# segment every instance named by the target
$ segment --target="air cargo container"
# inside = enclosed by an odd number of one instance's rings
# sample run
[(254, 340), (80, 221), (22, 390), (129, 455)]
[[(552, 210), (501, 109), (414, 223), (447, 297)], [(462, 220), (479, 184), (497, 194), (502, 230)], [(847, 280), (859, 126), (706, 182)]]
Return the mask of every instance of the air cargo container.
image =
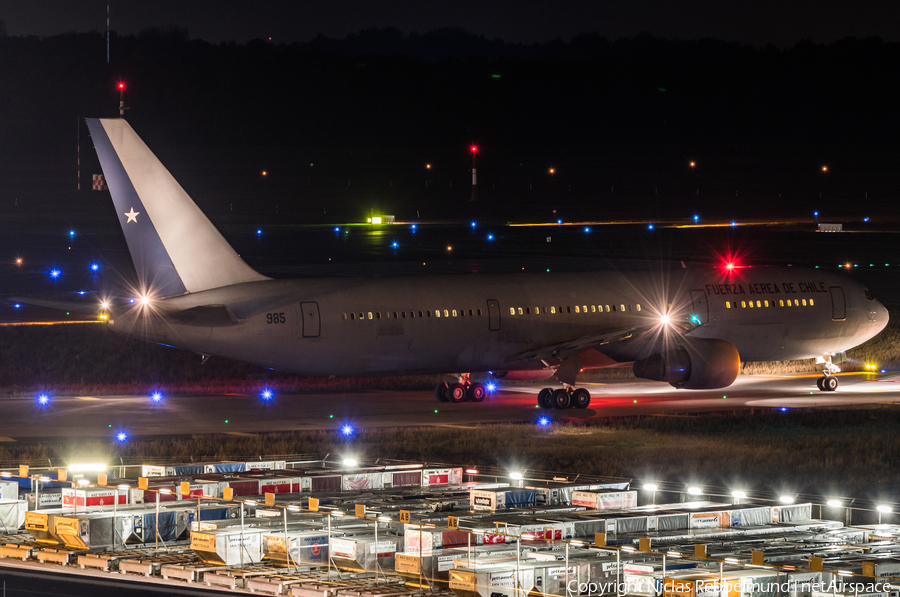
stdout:
[(422, 486), (447, 485), (458, 484), (462, 482), (463, 478), (463, 470), (460, 466), (455, 468), (436, 468), (424, 469), (422, 472)]
[(378, 540), (376, 545), (374, 534), (347, 536), (340, 538), (331, 538), (330, 551), (333, 562), (341, 569), (351, 571), (375, 571), (377, 566), (379, 570), (394, 570), (394, 555), (402, 544), (402, 538), (379, 533)]
[(478, 489), (470, 489), (470, 501), (472, 509), (477, 510), (489, 510), (491, 511), (512, 508), (535, 507), (536, 503), (536, 491), (532, 489), (524, 489), (507, 488), (490, 490)]
[(613, 509), (632, 508), (637, 506), (637, 491), (573, 491), (571, 503), (574, 505), (583, 506), (587, 508), (600, 510), (605, 509)]
[[(284, 532), (263, 535), (263, 552), (265, 559), (275, 561), (280, 564), (295, 565), (319, 565), (323, 566), (327, 564), (329, 550), (328, 546), (329, 540), (328, 534), (320, 531), (289, 531), (286, 536)], [(284, 546), (289, 545), (289, 550)]]
[(252, 528), (237, 529), (233, 528), (227, 528), (210, 531), (191, 531), (190, 536), (191, 540), (190, 547), (206, 565), (227, 566), (245, 565), (259, 562), (263, 560), (262, 543), (263, 533), (271, 533), (270, 529)]
[(376, 489), (383, 489), (383, 472), (357, 472), (355, 473), (346, 473), (342, 475), (342, 491), (356, 491)]
[(113, 504), (124, 505), (128, 504), (128, 492), (108, 487), (84, 487), (82, 488), (62, 488), (62, 509), (66, 511), (75, 511), (112, 508)]
[(0, 530), (4, 533), (13, 533), (24, 525), (27, 508), (27, 502), (23, 500), (11, 499), (0, 499)]

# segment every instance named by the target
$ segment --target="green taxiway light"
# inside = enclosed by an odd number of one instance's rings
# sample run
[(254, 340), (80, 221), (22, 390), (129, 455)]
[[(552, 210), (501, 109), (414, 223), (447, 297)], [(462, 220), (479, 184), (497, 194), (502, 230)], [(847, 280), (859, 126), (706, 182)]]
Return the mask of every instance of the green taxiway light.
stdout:
[(727, 395), (723, 395), (723, 399), (727, 399)]
[(638, 400), (633, 400), (633, 404), (634, 402), (636, 405), (637, 401)]
[(328, 418), (333, 418), (333, 414), (328, 416), (330, 417)]
[(435, 408), (434, 413), (438, 413), (438, 409), (436, 409)]
[(535, 405), (534, 408), (539, 408), (539, 405)]
[(491, 77), (497, 79), (501, 78), (503, 76), (500, 74), (492, 74)]
[(228, 422), (229, 424), (229, 420), (225, 420), (226, 425)]

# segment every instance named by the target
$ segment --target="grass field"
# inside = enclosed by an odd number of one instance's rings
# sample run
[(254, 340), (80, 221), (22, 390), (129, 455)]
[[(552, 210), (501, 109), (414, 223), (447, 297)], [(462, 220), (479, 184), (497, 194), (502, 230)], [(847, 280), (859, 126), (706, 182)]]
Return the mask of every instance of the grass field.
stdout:
[(178, 462), (209, 459), (254, 458), (259, 455), (321, 452), (372, 458), (395, 458), (521, 469), (536, 469), (716, 485), (735, 488), (826, 493), (831, 495), (893, 498), (893, 492), (900, 484), (900, 475), (895, 464), (900, 458), (900, 442), (896, 442), (896, 430), (900, 424), (900, 406), (877, 406), (858, 410), (774, 411), (723, 413), (694, 416), (651, 416), (594, 420), (551, 425), (548, 429), (525, 425), (489, 425), (466, 428), (416, 428), (361, 430), (350, 441), (342, 438), (334, 431), (306, 431), (242, 436), (216, 435), (150, 440), (132, 439), (126, 444), (112, 444), (108, 441), (2, 445), (0, 459), (5, 463), (31, 462), (45, 467), (49, 459), (57, 463), (75, 459), (101, 459), (114, 464), (122, 458), (151, 462), (158, 457)]

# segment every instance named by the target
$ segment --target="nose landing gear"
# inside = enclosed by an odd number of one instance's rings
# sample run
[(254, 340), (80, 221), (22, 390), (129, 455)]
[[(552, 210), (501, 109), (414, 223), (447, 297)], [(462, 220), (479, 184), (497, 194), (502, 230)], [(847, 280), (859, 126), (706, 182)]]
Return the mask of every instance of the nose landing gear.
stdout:
[(824, 365), (823, 377), (818, 378), (816, 384), (818, 389), (822, 391), (835, 391), (839, 385), (838, 379), (833, 375), (841, 371), (840, 367), (834, 364), (831, 354), (826, 356), (817, 358), (815, 363)]

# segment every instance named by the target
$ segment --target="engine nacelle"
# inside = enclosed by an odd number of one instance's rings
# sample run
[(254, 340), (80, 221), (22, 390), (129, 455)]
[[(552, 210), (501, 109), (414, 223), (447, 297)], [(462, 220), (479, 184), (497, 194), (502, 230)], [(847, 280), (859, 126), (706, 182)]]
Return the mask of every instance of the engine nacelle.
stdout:
[(654, 354), (633, 363), (633, 371), (636, 377), (658, 381), (664, 381), (679, 389), (712, 389), (726, 387), (734, 382), (740, 370), (740, 357), (735, 346), (724, 340), (700, 338), (696, 339), (685, 339), (674, 349), (661, 353)]

